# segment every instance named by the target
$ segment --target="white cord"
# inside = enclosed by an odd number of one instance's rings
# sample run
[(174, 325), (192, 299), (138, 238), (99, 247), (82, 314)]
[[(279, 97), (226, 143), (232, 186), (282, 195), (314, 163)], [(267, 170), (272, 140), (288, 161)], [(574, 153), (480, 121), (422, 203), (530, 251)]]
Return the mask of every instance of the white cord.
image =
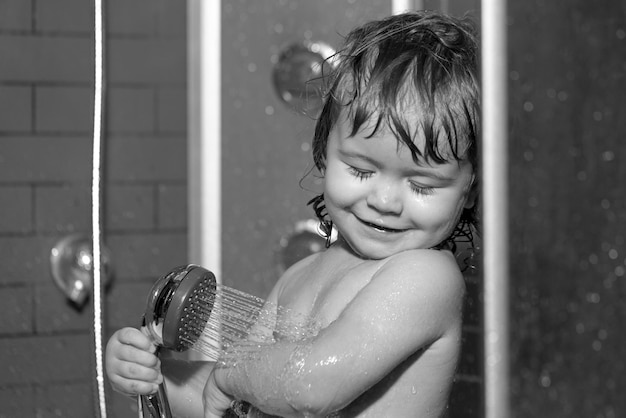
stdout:
[(93, 153), (92, 192), (93, 274), (94, 331), (94, 345), (96, 368), (96, 377), (99, 412), (99, 417), (106, 418), (106, 404), (104, 383), (102, 330), (101, 259), (101, 231), (100, 210), (101, 204), (100, 200), (101, 192), (101, 153), (103, 90), (103, 44), (104, 40), (103, 9), (102, 0), (94, 0), (95, 10), (94, 41), (95, 47), (95, 68), (94, 101)]

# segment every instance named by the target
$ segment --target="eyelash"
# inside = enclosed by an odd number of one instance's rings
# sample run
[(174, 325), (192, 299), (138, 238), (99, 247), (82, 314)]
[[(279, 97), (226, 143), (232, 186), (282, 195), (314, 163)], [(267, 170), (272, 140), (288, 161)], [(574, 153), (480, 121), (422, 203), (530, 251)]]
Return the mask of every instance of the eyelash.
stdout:
[(427, 187), (419, 186), (413, 183), (411, 183), (411, 187), (414, 193), (418, 195), (427, 196), (433, 194), (435, 188), (431, 187)]
[[(411, 186), (411, 190), (416, 194), (425, 196), (433, 194), (435, 188), (431, 187), (426, 187), (420, 186), (410, 181)], [(349, 166), (349, 172), (355, 177), (361, 181), (365, 180), (372, 176), (373, 172), (361, 170), (355, 167)]]
[(362, 181), (370, 177), (373, 173), (369, 171), (367, 171), (361, 170), (355, 167), (349, 166), (349, 171), (353, 176)]

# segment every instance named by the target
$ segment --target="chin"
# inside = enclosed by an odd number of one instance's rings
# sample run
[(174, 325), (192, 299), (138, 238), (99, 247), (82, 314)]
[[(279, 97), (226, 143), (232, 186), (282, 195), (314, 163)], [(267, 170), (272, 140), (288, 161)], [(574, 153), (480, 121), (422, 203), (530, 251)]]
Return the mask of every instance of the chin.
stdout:
[(365, 259), (374, 260), (381, 260), (412, 248), (391, 248), (387, 245), (372, 245), (368, 246), (360, 245), (353, 245), (348, 242), (348, 245), (355, 254), (361, 258)]

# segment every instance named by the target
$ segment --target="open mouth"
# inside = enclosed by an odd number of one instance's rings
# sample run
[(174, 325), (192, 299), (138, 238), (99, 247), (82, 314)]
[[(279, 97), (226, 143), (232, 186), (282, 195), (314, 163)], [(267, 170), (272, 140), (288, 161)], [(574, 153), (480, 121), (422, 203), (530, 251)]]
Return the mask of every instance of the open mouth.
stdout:
[(400, 229), (388, 228), (362, 220), (360, 220), (363, 224), (376, 230), (380, 232), (391, 233), (398, 233), (406, 231), (406, 229)]

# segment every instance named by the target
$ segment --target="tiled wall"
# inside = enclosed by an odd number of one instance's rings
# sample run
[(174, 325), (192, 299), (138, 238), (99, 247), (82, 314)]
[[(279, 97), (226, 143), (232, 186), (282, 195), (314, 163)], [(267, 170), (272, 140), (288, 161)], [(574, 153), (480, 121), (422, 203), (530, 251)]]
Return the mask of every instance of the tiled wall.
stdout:
[[(52, 246), (69, 233), (91, 233), (91, 182), (94, 66), (93, 3), (87, 0), (0, 0), (0, 301), (0, 417), (93, 417), (91, 326), (91, 302), (81, 312), (69, 304), (51, 279), (49, 259)], [(107, 0), (106, 4), (106, 53), (107, 97), (104, 148), (104, 239), (111, 252), (116, 276), (106, 296), (106, 330), (126, 325), (138, 325), (146, 293), (154, 277), (186, 261), (186, 2), (178, 0)], [(112, 416), (133, 416), (131, 402), (111, 393)]]
[[(93, 6), (89, 0), (0, 0), (0, 301), (0, 418), (40, 416), (89, 417), (94, 413), (91, 330), (91, 302), (81, 312), (70, 306), (51, 279), (49, 261), (51, 249), (60, 238), (75, 232), (90, 234), (93, 83)], [(106, 0), (107, 103), (104, 145), (104, 239), (111, 252), (116, 276), (106, 296), (106, 330), (138, 324), (147, 291), (155, 277), (187, 259), (186, 224), (186, 77), (185, 14), (186, 2), (179, 0)], [(470, 276), (464, 339), (464, 356), (452, 399), (450, 417), (480, 417), (480, 278)], [(132, 401), (109, 392), (109, 416), (134, 417)], [(264, 77), (264, 90), (249, 89), (246, 94), (267, 93), (268, 100), (276, 100)], [(274, 132), (258, 129), (253, 138)], [(228, 92), (241, 85), (241, 80), (234, 80)], [(303, 134), (294, 128), (294, 137)], [(283, 109), (276, 103), (277, 114)]]

